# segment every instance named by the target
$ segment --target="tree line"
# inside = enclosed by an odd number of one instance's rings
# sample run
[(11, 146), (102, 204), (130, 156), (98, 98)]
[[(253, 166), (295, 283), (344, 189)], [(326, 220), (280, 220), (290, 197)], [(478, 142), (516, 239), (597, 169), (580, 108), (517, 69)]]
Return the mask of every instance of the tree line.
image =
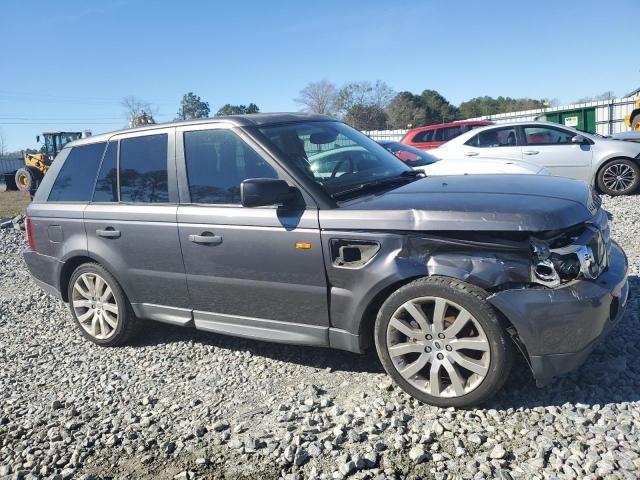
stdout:
[[(125, 110), (125, 114), (131, 128), (145, 124), (151, 124), (155, 123), (154, 115), (157, 115), (157, 110), (153, 105), (146, 101), (133, 96), (123, 97), (121, 104)], [(201, 99), (201, 97), (191, 92), (187, 92), (182, 98), (174, 121), (189, 120), (204, 118), (209, 118), (211, 112), (209, 103)], [(214, 116), (260, 113), (260, 109), (254, 102), (247, 105), (241, 104), (240, 105), (226, 104), (219, 108)]]
[[(438, 91), (427, 89), (418, 94), (407, 91), (396, 92), (382, 80), (348, 82), (340, 87), (326, 79), (306, 84), (294, 100), (303, 111), (327, 115), (338, 118), (360, 130), (402, 129), (517, 111), (543, 108), (558, 103), (557, 100), (548, 101), (544, 99), (479, 96), (463, 102), (456, 106), (450, 102)], [(211, 112), (209, 104), (193, 92), (188, 92), (182, 98), (175, 120), (189, 120), (209, 117)], [(149, 103), (133, 97), (125, 97), (122, 102), (131, 126), (156, 122), (153, 118), (155, 110)], [(254, 103), (240, 105), (226, 104), (219, 108), (213, 116), (260, 113), (260, 108)], [(606, 92), (597, 96), (578, 99), (575, 103), (579, 103), (613, 97), (613, 92)]]
[(447, 122), (480, 116), (545, 107), (549, 104), (543, 99), (500, 97), (494, 98), (488, 96), (476, 97), (455, 106), (437, 91), (428, 89), (417, 95), (408, 91), (395, 92), (383, 81), (372, 82), (368, 81), (348, 82), (340, 88), (328, 80), (324, 79), (306, 85), (294, 100), (306, 111), (337, 117), (361, 130), (396, 129), (412, 128), (429, 124)]

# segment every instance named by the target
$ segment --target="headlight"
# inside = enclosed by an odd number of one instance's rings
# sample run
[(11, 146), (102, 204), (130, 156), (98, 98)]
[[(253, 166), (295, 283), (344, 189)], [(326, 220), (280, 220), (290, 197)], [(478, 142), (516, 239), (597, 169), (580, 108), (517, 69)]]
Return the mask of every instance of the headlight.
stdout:
[(595, 279), (606, 269), (608, 262), (607, 242), (603, 236), (607, 233), (588, 225), (581, 234), (573, 238), (573, 243), (563, 245), (556, 248), (549, 248), (548, 243), (537, 240), (532, 242), (533, 251), (532, 274), (532, 281), (553, 288), (562, 283), (576, 279), (581, 276), (586, 279), (591, 280)]

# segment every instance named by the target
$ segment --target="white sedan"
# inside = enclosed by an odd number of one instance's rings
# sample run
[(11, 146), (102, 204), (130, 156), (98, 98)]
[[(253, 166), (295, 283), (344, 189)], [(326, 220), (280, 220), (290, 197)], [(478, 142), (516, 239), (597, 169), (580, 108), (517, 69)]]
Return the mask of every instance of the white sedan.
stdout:
[(432, 154), (398, 142), (380, 141), (380, 144), (408, 165), (417, 170), (423, 170), (428, 175), (457, 175), (480, 174), (537, 174), (542, 175), (549, 174), (548, 170), (542, 167), (524, 162), (512, 160), (490, 159), (484, 159), (480, 161), (464, 157), (441, 160)]
[(462, 134), (436, 149), (430, 150), (432, 154), (441, 159), (466, 158), (484, 163), (486, 158), (499, 159), (511, 161), (522, 161), (544, 167), (553, 175), (567, 177), (582, 180), (598, 188), (601, 192), (611, 195), (631, 194), (640, 184), (640, 143), (610, 139), (598, 135), (582, 132), (566, 126), (548, 122), (533, 121), (531, 122), (505, 123), (476, 129)]

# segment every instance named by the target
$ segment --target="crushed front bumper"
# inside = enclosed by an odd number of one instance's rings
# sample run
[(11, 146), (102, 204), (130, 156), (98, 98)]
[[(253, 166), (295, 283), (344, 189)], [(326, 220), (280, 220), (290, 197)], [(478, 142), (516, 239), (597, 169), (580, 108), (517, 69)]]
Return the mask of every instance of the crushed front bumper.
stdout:
[(608, 269), (595, 280), (591, 281), (579, 280), (557, 288), (526, 288), (501, 291), (489, 297), (489, 301), (508, 318), (515, 328), (529, 356), (530, 363), (537, 385), (542, 386), (550, 382), (552, 378), (576, 369), (581, 366), (595, 346), (615, 325), (623, 315), (627, 302), (629, 290), (627, 278), (628, 263), (624, 252), (616, 243), (612, 242)]

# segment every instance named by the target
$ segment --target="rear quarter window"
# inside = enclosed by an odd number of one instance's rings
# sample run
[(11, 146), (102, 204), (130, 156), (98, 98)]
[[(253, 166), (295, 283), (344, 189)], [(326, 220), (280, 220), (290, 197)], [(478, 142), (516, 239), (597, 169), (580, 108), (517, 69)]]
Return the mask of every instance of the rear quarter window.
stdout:
[(97, 172), (106, 144), (105, 142), (90, 144), (73, 147), (69, 153), (55, 180), (47, 201), (70, 202), (87, 202), (91, 200), (92, 194)]

